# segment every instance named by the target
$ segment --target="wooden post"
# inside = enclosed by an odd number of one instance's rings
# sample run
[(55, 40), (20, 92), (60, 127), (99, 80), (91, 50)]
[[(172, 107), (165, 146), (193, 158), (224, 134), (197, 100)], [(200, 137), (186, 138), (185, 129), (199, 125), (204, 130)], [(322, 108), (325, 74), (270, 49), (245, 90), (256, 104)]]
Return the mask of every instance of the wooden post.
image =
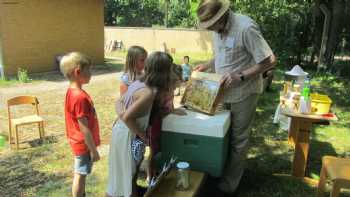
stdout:
[(288, 143), (293, 146), (295, 146), (296, 138), (299, 131), (299, 122), (298, 118), (294, 117), (291, 117), (291, 121), (288, 134)]
[(295, 152), (293, 161), (292, 174), (293, 176), (298, 177), (304, 177), (305, 175), (305, 171), (307, 163), (309, 148), (309, 136), (311, 131), (312, 123), (313, 122), (306, 120), (308, 119), (299, 119), (299, 130), (297, 133), (295, 145)]

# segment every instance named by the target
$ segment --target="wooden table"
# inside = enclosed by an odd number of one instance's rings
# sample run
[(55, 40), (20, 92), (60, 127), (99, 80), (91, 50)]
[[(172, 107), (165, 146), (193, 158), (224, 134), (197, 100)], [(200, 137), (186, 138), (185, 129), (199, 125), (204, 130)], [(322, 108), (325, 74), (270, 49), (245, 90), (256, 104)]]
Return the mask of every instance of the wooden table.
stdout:
[(299, 113), (287, 112), (282, 109), (282, 114), (283, 114), (291, 118), (291, 122), (289, 130), (288, 141), (291, 145), (293, 145), (295, 149), (292, 168), (292, 176), (303, 178), (305, 176), (305, 172), (309, 150), (309, 146), (310, 134), (313, 124), (319, 124), (328, 125), (330, 121), (334, 121), (338, 119), (335, 115), (331, 117), (329, 116), (317, 115), (311, 114), (313, 115), (308, 115)]
[(145, 196), (150, 197), (194, 197), (198, 195), (201, 186), (205, 179), (205, 175), (203, 172), (191, 171), (189, 172), (190, 178), (190, 186), (188, 190), (186, 191), (177, 191), (176, 189), (177, 177), (177, 171), (173, 168), (168, 175), (161, 180), (161, 181), (151, 193), (145, 195)]

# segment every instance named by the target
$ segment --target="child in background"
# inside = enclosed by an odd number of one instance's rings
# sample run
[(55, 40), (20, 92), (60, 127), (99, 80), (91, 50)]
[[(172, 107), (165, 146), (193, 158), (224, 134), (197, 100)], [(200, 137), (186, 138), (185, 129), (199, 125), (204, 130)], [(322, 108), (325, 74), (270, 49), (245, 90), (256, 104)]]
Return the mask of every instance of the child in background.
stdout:
[(183, 60), (183, 64), (181, 65), (182, 69), (182, 77), (185, 82), (187, 82), (190, 78), (192, 71), (191, 66), (189, 64), (189, 56), (184, 56)]
[(154, 161), (154, 157), (160, 150), (160, 140), (162, 124), (162, 119), (166, 116), (171, 113), (178, 115), (186, 115), (186, 111), (180, 108), (174, 109), (174, 92), (176, 88), (180, 85), (182, 81), (182, 77), (181, 66), (173, 64), (172, 67), (172, 73), (171, 86), (168, 90), (164, 91), (159, 91), (156, 97), (152, 108), (150, 120), (150, 125), (147, 130), (150, 141), (150, 148), (149, 163), (147, 175), (148, 182), (154, 176), (156, 175), (155, 170)]
[(65, 112), (66, 134), (74, 155), (74, 174), (72, 190), (72, 197), (80, 197), (85, 196), (85, 186), (86, 176), (91, 173), (93, 162), (99, 161), (100, 157), (96, 147), (100, 145), (99, 126), (97, 117), (93, 103), (89, 95), (82, 88), (83, 84), (88, 84), (91, 78), (90, 68), (91, 66), (91, 62), (87, 56), (77, 52), (74, 52), (64, 55), (60, 63), (60, 67), (61, 71), (70, 82), (69, 88), (67, 90), (65, 101)]
[(126, 62), (124, 68), (124, 72), (121, 77), (120, 90), (120, 95), (123, 95), (127, 90), (129, 85), (136, 80), (140, 79), (140, 78), (143, 74), (144, 67), (146, 58), (147, 58), (147, 52), (143, 47), (139, 46), (131, 46), (128, 50), (126, 58)]
[(154, 99), (158, 91), (161, 92), (168, 91), (171, 87), (171, 69), (173, 58), (169, 55), (162, 52), (154, 52), (147, 58), (145, 66), (145, 74), (139, 79), (130, 84), (126, 92), (122, 98), (117, 101), (117, 106), (116, 110), (119, 118), (113, 126), (109, 157), (109, 171), (108, 184), (106, 196), (123, 196), (127, 197), (132, 196), (137, 196), (136, 190), (136, 176), (139, 164), (135, 158), (134, 153), (132, 150), (132, 143), (134, 139), (138, 138), (147, 143), (146, 132), (149, 122), (149, 118)]

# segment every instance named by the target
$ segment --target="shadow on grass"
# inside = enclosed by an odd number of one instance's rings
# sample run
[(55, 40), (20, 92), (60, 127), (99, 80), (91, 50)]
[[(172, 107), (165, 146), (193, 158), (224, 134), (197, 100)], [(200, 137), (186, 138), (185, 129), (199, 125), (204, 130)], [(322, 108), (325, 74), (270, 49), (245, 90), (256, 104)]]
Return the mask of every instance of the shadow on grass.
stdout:
[(262, 172), (257, 173), (249, 169), (245, 171), (243, 176), (237, 192), (237, 196), (242, 197), (257, 197), (255, 196), (263, 197), (286, 197), (284, 196), (293, 197), (300, 197), (313, 196), (314, 192), (314, 188), (302, 182), (291, 177), (285, 176), (277, 176), (270, 174)]
[(48, 144), (57, 143), (58, 141), (58, 137), (56, 136), (46, 136), (42, 139), (36, 139), (28, 141), (27, 142), (30, 146), (31, 147), (36, 147), (40, 146), (44, 144)]
[(35, 166), (40, 165), (40, 162), (34, 164), (32, 159), (34, 158), (45, 157), (50, 152), (44, 151), (37, 151), (35, 152), (25, 152), (12, 154), (8, 156), (2, 156), (0, 159), (0, 186), (1, 196), (7, 196), (11, 197), (16, 196), (34, 196), (36, 188), (37, 188), (49, 181), (53, 181), (55, 182), (62, 181), (66, 177), (54, 174), (49, 174), (42, 172), (38, 171)]
[[(239, 186), (235, 194), (230, 196), (248, 197), (263, 196), (291, 196), (296, 197), (315, 196), (315, 188), (292, 177), (284, 176), (277, 176), (274, 174), (283, 174), (287, 175), (291, 173), (294, 149), (288, 145), (287, 141), (288, 137), (288, 132), (280, 129), (279, 126), (272, 123), (274, 114), (279, 101), (279, 92), (282, 88), (284, 71), (278, 69), (275, 73), (274, 82), (270, 91), (263, 94), (259, 99), (255, 120), (250, 139), (250, 148), (248, 154), (248, 158), (246, 162), (246, 170), (242, 178)], [(311, 135), (309, 156), (308, 161), (308, 165), (306, 171), (306, 176), (316, 177), (317, 178), (320, 172), (322, 155), (337, 155), (335, 149), (331, 143), (327, 142), (318, 141), (313, 130)], [(204, 186), (204, 196), (226, 196), (216, 188), (220, 180), (216, 178), (209, 177)], [(344, 97), (339, 97), (339, 102), (343, 102)], [(330, 95), (335, 94), (331, 91)], [(327, 82), (322, 83), (326, 84)]]
[[(287, 142), (288, 136), (288, 132), (280, 129), (279, 126), (272, 123), (274, 114), (279, 101), (279, 92), (282, 88), (284, 71), (279, 68), (275, 72), (274, 81), (271, 90), (260, 96), (256, 113), (255, 121), (252, 130), (250, 140), (250, 146), (246, 163), (246, 169), (241, 180), (239, 187), (234, 195), (225, 195), (216, 188), (221, 179), (209, 177), (206, 182), (203, 188), (203, 196), (207, 197), (212, 196), (230, 196), (249, 197), (264, 196), (268, 197), (289, 196), (295, 197), (314, 196), (316, 188), (289, 176), (280, 176), (276, 174), (288, 175), (291, 174), (292, 163), (294, 154), (294, 150)], [(315, 132), (315, 128), (320, 129), (335, 127), (329, 126), (314, 126), (311, 135), (307, 169), (306, 170), (306, 176), (318, 179), (322, 162), (322, 156), (327, 155), (338, 155), (333, 144), (327, 141), (320, 141), (317, 137), (319, 134)], [(349, 106), (349, 100), (345, 100), (350, 96), (350, 92), (342, 87), (348, 87), (349, 83), (341, 80), (332, 82), (329, 78), (322, 78), (320, 85), (321, 89), (325, 89), (330, 97), (333, 98), (338, 107)], [(325, 131), (326, 139), (331, 135)]]
[[(250, 140), (250, 147), (246, 164), (247, 168), (241, 180), (239, 187), (234, 195), (226, 195), (219, 191), (216, 187), (220, 180), (221, 179), (209, 177), (205, 184), (204, 188), (203, 195), (207, 197), (212, 196), (289, 196), (287, 195), (281, 195), (287, 193), (296, 193), (296, 191), (301, 189), (307, 191), (312, 190), (306, 184), (294, 189), (286, 187), (278, 188), (274, 187), (270, 185), (277, 185), (281, 183), (282, 178), (273, 176), (274, 173), (283, 173), (287, 174), (290, 172), (291, 164), (290, 158), (292, 153), (287, 146), (283, 144), (287, 138), (287, 132), (280, 130), (278, 126), (272, 123), (274, 113), (279, 101), (279, 95), (278, 86), (275, 84), (268, 93), (266, 92), (260, 96), (256, 113), (255, 121), (252, 130)], [(282, 184), (286, 185), (290, 182), (286, 179)], [(279, 191), (278, 194), (274, 190)]]
[(328, 142), (323, 142), (312, 139), (310, 142), (310, 146), (308, 159), (308, 163), (306, 171), (306, 176), (312, 177), (315, 176), (319, 177), (320, 172), (322, 165), (322, 157), (328, 155), (333, 156), (337, 156), (337, 154), (332, 144)]
[(105, 58), (105, 62), (104, 65), (101, 65), (101, 68), (107, 68), (112, 71), (117, 72), (123, 71), (124, 63), (124, 62), (119, 60), (107, 58)]

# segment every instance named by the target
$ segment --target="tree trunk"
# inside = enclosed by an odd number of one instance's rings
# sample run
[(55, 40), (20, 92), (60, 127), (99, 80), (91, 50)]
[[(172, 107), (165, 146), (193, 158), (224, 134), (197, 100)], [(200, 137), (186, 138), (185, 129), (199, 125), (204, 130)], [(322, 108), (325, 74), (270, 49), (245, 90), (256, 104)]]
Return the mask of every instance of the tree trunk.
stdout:
[(321, 4), (320, 7), (320, 8), (322, 12), (325, 16), (323, 28), (322, 39), (320, 48), (320, 52), (318, 64), (317, 71), (318, 72), (326, 67), (325, 56), (326, 49), (327, 47), (329, 31), (330, 23), (331, 17), (330, 19), (330, 14), (331, 14), (329, 10), (325, 4)]
[(165, 0), (165, 27), (168, 27), (168, 18), (169, 8), (170, 0)]
[[(320, 2), (318, 1), (316, 1), (313, 10), (313, 22), (314, 20), (313, 27), (314, 27), (313, 30), (312, 35), (313, 51), (310, 59), (310, 63), (313, 64), (315, 61), (315, 56), (316, 58), (318, 53), (319, 54), (321, 43), (322, 37), (322, 33), (324, 16), (321, 11), (320, 8)], [(318, 58), (317, 61), (319, 61)]]
[(337, 46), (339, 45), (340, 37), (342, 31), (344, 26), (345, 8), (345, 1), (343, 0), (333, 0), (332, 3), (332, 16), (329, 34), (327, 42), (327, 47), (324, 55), (325, 57), (325, 62), (329, 70), (332, 66), (334, 61), (334, 56), (337, 50)]
[[(348, 20), (343, 20), (346, 22), (345, 27), (345, 39), (344, 50), (346, 50), (350, 51), (350, 21)], [(346, 9), (345, 13), (346, 13), (345, 19), (349, 19), (350, 17), (350, 1), (347, 1)]]

